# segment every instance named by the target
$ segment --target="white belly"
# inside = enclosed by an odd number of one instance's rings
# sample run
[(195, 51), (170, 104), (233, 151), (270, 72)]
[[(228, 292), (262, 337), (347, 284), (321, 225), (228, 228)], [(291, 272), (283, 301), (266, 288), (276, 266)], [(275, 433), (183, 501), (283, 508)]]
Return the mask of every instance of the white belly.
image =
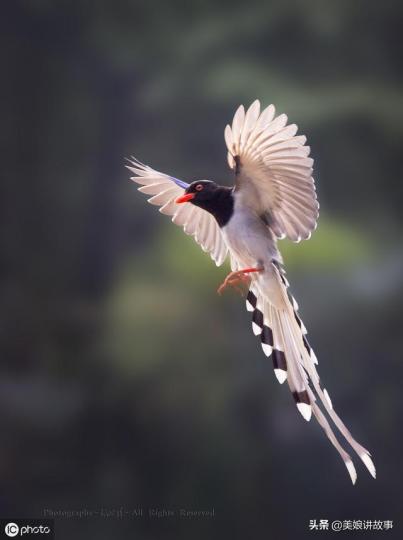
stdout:
[(258, 216), (247, 209), (240, 211), (235, 210), (234, 214), (227, 225), (222, 230), (223, 234), (232, 256), (235, 260), (239, 268), (246, 267), (266, 266), (274, 258), (279, 258), (279, 254), (275, 242), (268, 228), (265, 224)]

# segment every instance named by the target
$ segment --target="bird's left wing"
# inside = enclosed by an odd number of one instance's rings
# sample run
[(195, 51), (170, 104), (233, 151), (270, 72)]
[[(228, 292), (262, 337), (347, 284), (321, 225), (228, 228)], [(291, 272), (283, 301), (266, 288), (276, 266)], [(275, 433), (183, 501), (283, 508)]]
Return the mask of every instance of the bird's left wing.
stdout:
[(132, 158), (127, 168), (136, 175), (130, 179), (142, 185), (138, 191), (152, 196), (147, 200), (151, 204), (160, 206), (159, 212), (171, 216), (174, 223), (183, 227), (186, 234), (193, 236), (196, 242), (208, 253), (218, 266), (223, 263), (228, 253), (228, 249), (219, 227), (214, 217), (206, 211), (192, 204), (178, 205), (175, 200), (182, 195), (189, 184), (173, 177), (157, 171), (133, 158)]
[(252, 208), (260, 215), (265, 217), (274, 234), (279, 238), (287, 237), (295, 242), (309, 238), (316, 225), (319, 209), (312, 172), (313, 160), (309, 157), (310, 149), (306, 144), (306, 136), (296, 136), (297, 128), (295, 124), (287, 125), (287, 115), (281, 114), (275, 118), (275, 109), (272, 104), (260, 113), (260, 104), (257, 99), (247, 110), (241, 105), (236, 112), (231, 126), (227, 125), (225, 131), (225, 138), (228, 150), (228, 163), (236, 174), (236, 189), (243, 198), (245, 204)]

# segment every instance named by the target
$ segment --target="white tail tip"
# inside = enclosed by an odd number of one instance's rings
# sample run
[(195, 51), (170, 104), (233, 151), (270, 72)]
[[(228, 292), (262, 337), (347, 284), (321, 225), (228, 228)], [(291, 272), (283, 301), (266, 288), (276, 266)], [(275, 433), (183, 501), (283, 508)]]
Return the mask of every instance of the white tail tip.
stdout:
[(287, 380), (287, 373), (285, 370), (276, 368), (274, 371), (276, 377), (279, 383), (282, 384)]
[(297, 403), (297, 407), (299, 411), (303, 417), (306, 421), (309, 421), (311, 417), (312, 411), (311, 405), (304, 403)]
[(269, 358), (272, 353), (272, 347), (270, 345), (263, 343), (262, 344), (262, 349), (265, 355)]
[(364, 453), (365, 454), (361, 454), (360, 456), (363, 462), (367, 468), (371, 475), (375, 480), (376, 476), (376, 471), (375, 466), (372, 460), (368, 454)]
[(257, 336), (261, 334), (263, 329), (254, 322), (252, 322), (252, 329), (255, 336)]
[(252, 312), (254, 311), (254, 308), (252, 304), (247, 300), (246, 301), (246, 307), (247, 311)]
[(350, 460), (346, 461), (345, 460), (345, 464), (349, 473), (353, 485), (355, 484), (357, 479), (357, 475), (355, 467), (352, 461)]

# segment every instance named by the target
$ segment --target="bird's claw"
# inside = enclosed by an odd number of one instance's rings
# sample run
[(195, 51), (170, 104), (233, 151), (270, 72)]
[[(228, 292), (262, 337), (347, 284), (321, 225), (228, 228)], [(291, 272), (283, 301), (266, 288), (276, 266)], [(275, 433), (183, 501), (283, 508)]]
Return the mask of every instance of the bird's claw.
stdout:
[(239, 286), (240, 284), (249, 286), (251, 278), (241, 270), (241, 271), (232, 272), (229, 274), (227, 276), (223, 282), (216, 291), (220, 296), (226, 288), (226, 287), (231, 286), (242, 296), (244, 295), (243, 289)]
[(228, 274), (224, 281), (220, 286), (217, 291), (221, 295), (224, 290), (227, 286), (233, 286), (242, 296), (243, 294), (242, 288), (238, 287), (239, 283), (245, 284), (249, 287), (251, 279), (249, 275), (250, 273), (261, 272), (265, 269), (262, 267), (254, 267), (250, 268), (247, 268), (232, 272)]

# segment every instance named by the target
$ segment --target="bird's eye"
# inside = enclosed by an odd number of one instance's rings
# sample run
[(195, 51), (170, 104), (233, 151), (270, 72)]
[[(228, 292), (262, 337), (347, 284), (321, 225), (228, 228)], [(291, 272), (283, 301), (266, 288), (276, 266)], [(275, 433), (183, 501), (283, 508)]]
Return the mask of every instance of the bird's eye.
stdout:
[(202, 188), (205, 187), (201, 184), (197, 184), (195, 187), (196, 191), (200, 191), (204, 189)]

